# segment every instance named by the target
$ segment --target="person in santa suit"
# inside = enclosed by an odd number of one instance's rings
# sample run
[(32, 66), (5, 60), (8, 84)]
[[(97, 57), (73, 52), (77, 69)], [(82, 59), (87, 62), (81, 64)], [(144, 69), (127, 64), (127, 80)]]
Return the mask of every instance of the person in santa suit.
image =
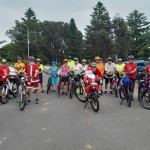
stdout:
[[(0, 85), (1, 87), (4, 83), (5, 81), (6, 83), (6, 79), (9, 78), (10, 69), (9, 68), (6, 64), (7, 62), (7, 60), (3, 58), (2, 61), (1, 59), (2, 65), (0, 67)], [(2, 98), (1, 92), (0, 94), (0, 98)]]
[(28, 102), (31, 102), (31, 92), (32, 88), (34, 88), (36, 95), (36, 103), (37, 105), (39, 101), (38, 97), (39, 93), (38, 93), (39, 77), (39, 73), (38, 75), (39, 70), (39, 66), (34, 62), (35, 60), (36, 59), (32, 56), (30, 56), (28, 60), (29, 60), (29, 62), (26, 66), (25, 71), (27, 75), (27, 86), (29, 95), (28, 100)]
[(99, 77), (93, 73), (92, 68), (89, 67), (88, 70), (87, 70), (83, 80), (85, 84), (86, 85), (85, 90), (87, 94), (90, 94), (90, 90), (91, 86), (94, 86), (90, 83), (94, 83), (94, 85), (96, 89), (97, 93), (99, 88), (97, 81), (99, 81)]

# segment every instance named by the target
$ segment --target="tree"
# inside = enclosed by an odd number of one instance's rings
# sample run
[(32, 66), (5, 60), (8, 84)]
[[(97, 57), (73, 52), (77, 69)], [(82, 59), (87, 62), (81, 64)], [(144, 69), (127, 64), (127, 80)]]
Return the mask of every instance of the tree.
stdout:
[(146, 57), (150, 54), (148, 50), (149, 45), (150, 41), (150, 22), (148, 22), (148, 20), (144, 13), (141, 13), (137, 10), (133, 10), (135, 11), (131, 12), (127, 18), (129, 29), (130, 29), (132, 38), (131, 43), (131, 48), (130, 53), (135, 55), (137, 57)]
[(91, 21), (91, 25), (87, 26), (85, 30), (86, 32), (86, 39), (85, 43), (86, 47), (85, 52), (86, 50), (87, 56), (88, 58), (95, 57), (93, 56), (99, 55), (104, 58), (105, 58), (109, 55), (113, 55), (112, 46), (112, 34), (111, 30), (112, 28), (110, 19), (109, 14), (105, 7), (104, 8), (103, 3), (99, 2), (98, 2), (96, 6), (93, 9), (94, 11), (91, 16), (92, 17)]
[(130, 47), (130, 34), (128, 30), (127, 24), (124, 20), (124, 19), (119, 16), (119, 15), (116, 15), (113, 20), (112, 22), (113, 28), (114, 37), (113, 40), (113, 49), (116, 55), (116, 60), (119, 56), (119, 58), (125, 59), (127, 58)]
[(67, 42), (68, 46), (68, 53), (69, 55), (78, 56), (76, 55), (81, 56), (79, 55), (82, 49), (82, 40), (83, 36), (81, 32), (77, 29), (75, 21), (73, 18), (71, 18), (69, 26), (69, 27), (68, 44)]

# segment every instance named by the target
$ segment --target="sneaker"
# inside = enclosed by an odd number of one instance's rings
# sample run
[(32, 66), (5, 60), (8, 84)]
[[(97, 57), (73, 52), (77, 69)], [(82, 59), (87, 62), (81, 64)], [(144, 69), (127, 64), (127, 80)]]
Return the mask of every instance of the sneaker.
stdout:
[(39, 100), (40, 99), (36, 98), (36, 102), (34, 103), (38, 104)]
[(44, 93), (44, 90), (42, 90), (41, 93)]
[(112, 90), (111, 92), (110, 90), (110, 94), (113, 94)]
[(106, 94), (107, 94), (107, 91), (103, 92)]

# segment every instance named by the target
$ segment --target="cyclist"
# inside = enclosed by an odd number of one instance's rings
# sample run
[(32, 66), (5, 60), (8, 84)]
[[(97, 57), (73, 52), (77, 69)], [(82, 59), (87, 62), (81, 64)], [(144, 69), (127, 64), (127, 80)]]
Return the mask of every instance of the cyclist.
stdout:
[(87, 67), (88, 67), (86, 64), (86, 60), (84, 58), (82, 61), (82, 69), (85, 73), (87, 71)]
[(110, 57), (108, 57), (107, 60), (108, 61), (105, 65), (105, 95), (107, 92), (108, 84), (110, 81), (110, 94), (113, 94), (112, 89), (113, 74), (117, 71), (117, 67), (115, 63), (112, 62), (112, 58)]
[(97, 68), (100, 70), (102, 77), (104, 74), (104, 67), (102, 61), (102, 60), (98, 55), (97, 57), (96, 55), (95, 60), (97, 64)]
[(145, 72), (146, 75), (150, 75), (150, 56), (148, 59), (149, 63), (146, 67)]
[(135, 84), (136, 74), (137, 70), (137, 66), (134, 62), (133, 59), (134, 61), (134, 57), (135, 56), (131, 55), (128, 57), (129, 61), (125, 66), (124, 68), (126, 72), (127, 75), (132, 82), (130, 89), (131, 99), (134, 100), (133, 97), (134, 90)]
[(75, 75), (80, 73), (81, 71), (82, 73), (82, 65), (78, 62), (78, 58), (74, 58), (74, 60), (75, 64), (73, 65), (71, 71), (75, 71), (74, 72)]
[(72, 56), (68, 56), (68, 65), (70, 68), (71, 70), (75, 62), (72, 60)]
[(31, 91), (33, 87), (35, 89), (36, 97), (36, 103), (37, 105), (39, 101), (38, 96), (39, 96), (38, 89), (39, 80), (39, 76), (38, 72), (39, 74), (39, 69), (38, 65), (34, 62), (35, 60), (36, 59), (32, 56), (31, 56), (28, 58), (29, 62), (26, 66), (25, 71), (27, 75), (27, 81), (28, 87), (27, 85), (29, 95), (28, 98), (28, 102), (31, 102)]
[(10, 70), (8, 66), (6, 65), (7, 61), (7, 60), (3, 58), (2, 61), (1, 59), (2, 65), (0, 67), (0, 86), (2, 86), (5, 81), (6, 83), (6, 79), (9, 78), (9, 74)]
[(44, 67), (41, 63), (41, 59), (36, 59), (36, 62), (39, 67), (39, 81), (41, 89), (41, 92), (44, 93), (43, 86), (43, 73), (42, 75), (44, 68)]
[(52, 87), (51, 92), (56, 92), (57, 90), (57, 86), (58, 78), (57, 74), (58, 76), (58, 72), (59, 68), (56, 66), (56, 62), (54, 61), (52, 61), (52, 66), (50, 68), (50, 73), (52, 77), (51, 76), (51, 81)]
[(102, 80), (102, 75), (100, 71), (97, 67), (97, 63), (96, 62), (92, 62), (91, 64), (92, 72), (96, 77), (98, 82), (97, 82), (99, 86), (99, 91), (98, 89), (99, 95), (102, 95), (102, 84), (101, 86)]
[(63, 64), (58, 72), (59, 75), (60, 73), (62, 77), (61, 80), (62, 84), (61, 87), (62, 91), (61, 95), (65, 95), (64, 94), (68, 95), (68, 79), (69, 81), (68, 72), (70, 71), (70, 67), (67, 65), (68, 61), (68, 59), (64, 59), (64, 64)]
[(22, 63), (22, 58), (21, 57), (17, 57), (17, 61), (14, 65), (15, 70), (17, 73), (19, 78), (21, 79), (22, 76), (25, 71), (25, 65), (26, 64)]
[(121, 58), (119, 58), (118, 61), (117, 68), (119, 73), (118, 78), (118, 86), (119, 84), (121, 79), (119, 75), (122, 74), (123, 70), (124, 71), (125, 64), (123, 63)]

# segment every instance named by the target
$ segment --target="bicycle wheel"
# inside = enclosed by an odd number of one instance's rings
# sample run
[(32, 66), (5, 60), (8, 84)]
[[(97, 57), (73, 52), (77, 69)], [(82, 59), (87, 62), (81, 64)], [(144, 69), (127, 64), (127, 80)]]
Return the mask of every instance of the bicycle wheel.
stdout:
[(128, 89), (126, 89), (126, 95), (125, 95), (127, 102), (127, 106), (130, 107), (131, 105), (131, 97), (130, 93)]
[(57, 88), (58, 92), (58, 97), (60, 97), (61, 85), (61, 81), (59, 81), (58, 84)]
[(48, 95), (51, 87), (51, 79), (48, 79), (47, 86), (47, 93)]
[(98, 112), (99, 110), (99, 101), (97, 95), (93, 95), (95, 96), (91, 96), (89, 97), (91, 106), (94, 112)]
[(148, 89), (146, 89), (142, 91), (139, 97), (139, 101), (143, 108), (150, 110), (150, 100), (149, 93), (150, 95), (149, 91), (150, 92)]
[(122, 100), (126, 99), (125, 98), (125, 90), (122, 86), (119, 90), (119, 95)]
[(70, 80), (69, 91), (69, 96), (71, 100), (73, 97), (74, 89), (74, 85), (72, 80)]
[(85, 103), (89, 100), (86, 98), (87, 96), (84, 92), (83, 87), (81, 85), (77, 85), (79, 86), (76, 86), (75, 91), (75, 95), (80, 102)]
[(27, 95), (25, 94), (21, 94), (21, 96), (19, 100), (19, 107), (20, 111), (23, 111), (25, 107), (27, 99)]
[(118, 90), (117, 86), (114, 86), (115, 96), (118, 97)]
[(1, 89), (2, 97), (0, 97), (0, 101), (3, 105), (4, 104), (8, 103), (9, 97), (7, 92), (6, 94), (6, 90), (8, 90), (4, 87)]
[(13, 83), (12, 91), (13, 93), (13, 97), (16, 98), (18, 97), (19, 93), (19, 88), (17, 84), (15, 83)]

